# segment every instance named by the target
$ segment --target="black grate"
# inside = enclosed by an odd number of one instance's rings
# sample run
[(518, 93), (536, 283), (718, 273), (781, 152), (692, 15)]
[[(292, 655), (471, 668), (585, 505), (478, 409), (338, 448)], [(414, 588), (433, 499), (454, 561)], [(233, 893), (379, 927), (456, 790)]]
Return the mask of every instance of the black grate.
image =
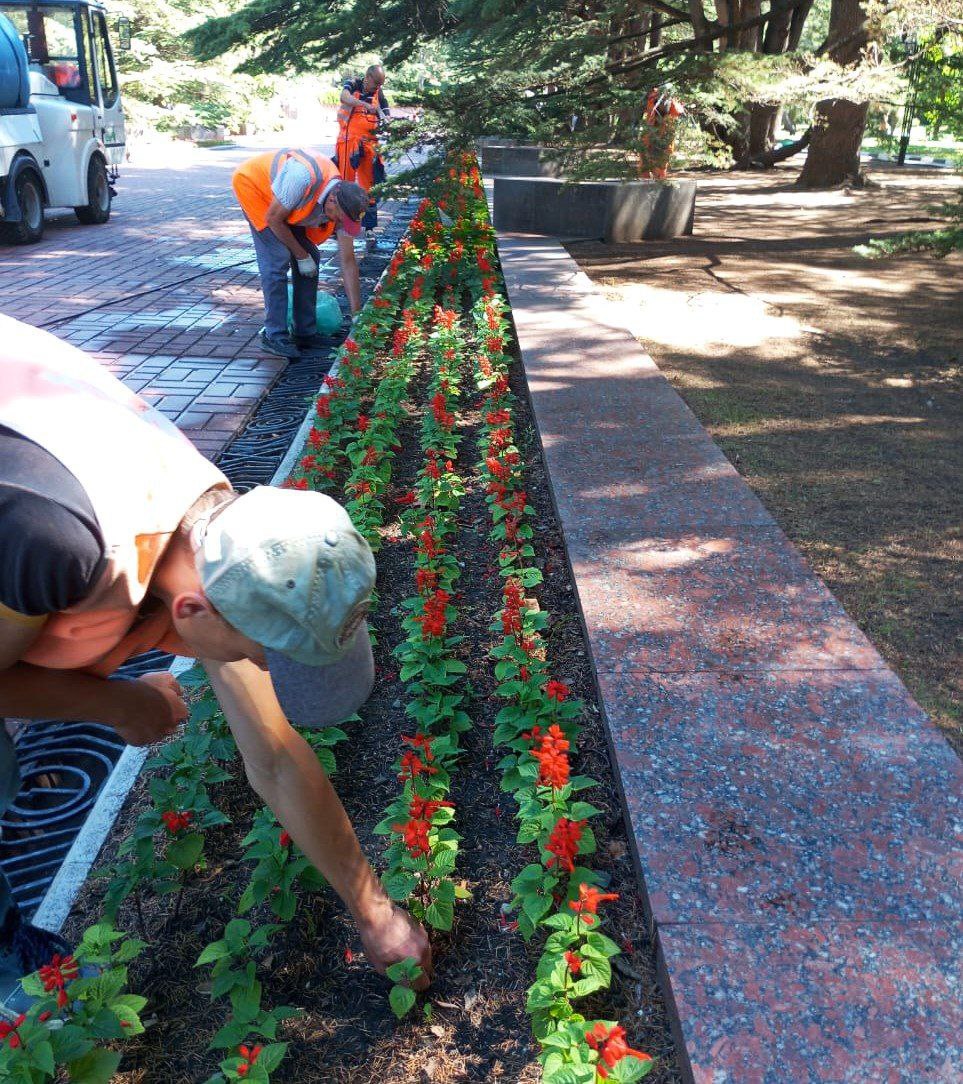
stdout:
[[(10, 881), (15, 899), (28, 919), (36, 911), (125, 747), (111, 727), (81, 722), (59, 723), (40, 721), (23, 728), (15, 742), (23, 781), (20, 793), (0, 821), (0, 868)], [(218, 465), (239, 492), (270, 482), (296, 434), (347, 330), (347, 310), (341, 301), (346, 323), (321, 357), (289, 365), (243, 427), (217, 459)], [(368, 297), (391, 258), (417, 208), (417, 200), (396, 203), (375, 247), (361, 260), (362, 296)], [(118, 671), (118, 677), (128, 677), (168, 668), (173, 657), (156, 650), (131, 660)]]

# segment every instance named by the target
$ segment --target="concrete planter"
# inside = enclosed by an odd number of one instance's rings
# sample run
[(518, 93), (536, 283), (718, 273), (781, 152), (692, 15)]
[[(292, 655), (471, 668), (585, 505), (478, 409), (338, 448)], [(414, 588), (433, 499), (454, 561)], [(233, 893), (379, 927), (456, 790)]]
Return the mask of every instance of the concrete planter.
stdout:
[(508, 232), (538, 234), (571, 238), (600, 238), (609, 243), (672, 238), (692, 233), (696, 192), (695, 180), (668, 180), (565, 182), (559, 179), (528, 176), (496, 176), (494, 180), (494, 223), (496, 228)]
[(549, 147), (533, 145), (522, 145), (506, 141), (481, 143), (480, 148), (481, 166), (483, 174), (495, 176), (538, 177), (558, 178), (564, 175), (558, 152)]

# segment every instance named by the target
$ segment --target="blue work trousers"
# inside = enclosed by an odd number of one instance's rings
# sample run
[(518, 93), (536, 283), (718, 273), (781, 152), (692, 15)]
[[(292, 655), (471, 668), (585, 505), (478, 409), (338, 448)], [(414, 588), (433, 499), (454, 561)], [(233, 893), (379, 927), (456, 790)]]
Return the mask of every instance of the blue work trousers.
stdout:
[[(291, 271), (293, 288), (292, 322), (294, 335), (299, 338), (313, 336), (317, 330), (316, 316), (318, 289), (318, 276), (302, 276), (298, 271), (296, 262), (287, 248), (269, 228), (258, 231), (249, 221), (254, 243), (265, 307), (264, 331), (269, 336), (285, 335), (288, 330), (288, 272)], [(307, 237), (304, 227), (290, 226), (292, 232), (298, 241), (314, 258), (316, 262), (320, 262), (319, 250)]]
[[(13, 742), (8, 733), (3, 718), (0, 718), (0, 816), (2, 816), (19, 792), (21, 780), (17, 758)], [(0, 926), (1, 928), (13, 904), (13, 898), (9, 882), (4, 874), (0, 870)]]

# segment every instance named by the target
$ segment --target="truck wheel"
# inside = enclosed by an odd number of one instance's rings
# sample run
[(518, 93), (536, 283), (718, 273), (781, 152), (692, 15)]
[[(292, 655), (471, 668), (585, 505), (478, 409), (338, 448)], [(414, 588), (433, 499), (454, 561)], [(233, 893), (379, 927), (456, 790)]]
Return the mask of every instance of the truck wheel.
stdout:
[(21, 221), (4, 224), (0, 233), (0, 238), (11, 244), (24, 245), (39, 242), (42, 238), (44, 230), (43, 188), (39, 177), (33, 169), (25, 169), (15, 180), (15, 193), (22, 215)]
[(88, 165), (87, 184), (88, 204), (74, 208), (77, 218), (82, 224), (102, 224), (107, 222), (110, 216), (112, 198), (105, 164), (100, 157), (94, 156)]

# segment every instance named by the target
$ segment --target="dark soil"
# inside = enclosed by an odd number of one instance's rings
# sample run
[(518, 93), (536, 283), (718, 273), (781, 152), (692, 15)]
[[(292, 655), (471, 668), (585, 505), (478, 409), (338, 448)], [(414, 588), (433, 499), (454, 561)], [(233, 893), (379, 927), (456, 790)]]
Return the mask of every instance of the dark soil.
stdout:
[[(463, 877), (474, 899), (458, 906), (452, 934), (435, 937), (436, 978), (430, 993), (430, 1020), (420, 1010), (398, 1025), (387, 1004), (387, 984), (364, 963), (359, 940), (341, 903), (328, 892), (307, 898), (260, 968), (266, 1003), (302, 1006), (305, 1015), (285, 1025), (281, 1037), (292, 1044), (275, 1080), (303, 1083), (320, 1081), (389, 1084), (416, 1081), (535, 1082), (540, 1075), (523, 996), (533, 977), (539, 949), (500, 927), (500, 907), (511, 898), (510, 882), (533, 852), (516, 844), (513, 800), (501, 792), (490, 736), (497, 707), (486, 652), (493, 639), (487, 625), (499, 603), (499, 579), (493, 568), (495, 548), (487, 541), (488, 513), (474, 467), (477, 414), (467, 408), (461, 415), (460, 468), (470, 487), (461, 507), (459, 544), (464, 566), (459, 599), (464, 658), (470, 665), (474, 730), (464, 736), (465, 756), (452, 781), (458, 829), (463, 837), (456, 876)], [(633, 1045), (660, 1059), (650, 1081), (666, 1084), (680, 1079), (625, 831), (561, 539), (554, 516), (520, 373), (513, 378), (519, 401), (518, 429), (528, 467), (527, 492), (537, 512), (536, 547), (546, 580), (536, 593), (554, 617), (546, 639), (555, 674), (586, 701), (586, 718), (578, 769), (600, 780), (590, 799), (604, 811), (596, 826), (600, 850), (591, 863), (608, 874), (622, 898), (609, 910), (609, 934), (631, 948), (617, 963), (612, 990), (580, 1006), (585, 1014), (621, 1020)], [(131, 968), (131, 988), (151, 999), (145, 1015), (155, 1023), (128, 1049), (120, 1079), (130, 1084), (198, 1084), (214, 1071), (219, 1058), (205, 1047), (224, 1017), (224, 1006), (211, 1004), (193, 964), (205, 944), (219, 937), (250, 874), (235, 858), (258, 804), (236, 764), (237, 779), (218, 788), (213, 798), (235, 821), (208, 838), (209, 869), (190, 886), (174, 923), (170, 898), (144, 906), (153, 944)], [(371, 831), (399, 787), (391, 768), (410, 725), (403, 713), (403, 689), (391, 651), (403, 637), (395, 607), (412, 591), (412, 555), (393, 523), (387, 526), (379, 555), (378, 683), (351, 741), (338, 747), (337, 787), (369, 858), (378, 866), (385, 842)], [(418, 429), (422, 398), (414, 391), (394, 475), (397, 493), (409, 487), (419, 464)], [(96, 881), (79, 900), (67, 932), (74, 935), (98, 916)], [(109, 857), (145, 803), (143, 782), (135, 790), (105, 852)], [(476, 398), (467, 379), (462, 389), (469, 408)]]
[(694, 237), (627, 245), (571, 244), (568, 249), (588, 275), (623, 306), (628, 325), (818, 573), (957, 748), (963, 753), (963, 374), (962, 364), (963, 253), (940, 260), (920, 254), (868, 262), (852, 250), (870, 238), (935, 227), (931, 206), (954, 198), (961, 178), (933, 173), (875, 173), (876, 186), (862, 191), (797, 192), (794, 166), (759, 175), (700, 176)]

